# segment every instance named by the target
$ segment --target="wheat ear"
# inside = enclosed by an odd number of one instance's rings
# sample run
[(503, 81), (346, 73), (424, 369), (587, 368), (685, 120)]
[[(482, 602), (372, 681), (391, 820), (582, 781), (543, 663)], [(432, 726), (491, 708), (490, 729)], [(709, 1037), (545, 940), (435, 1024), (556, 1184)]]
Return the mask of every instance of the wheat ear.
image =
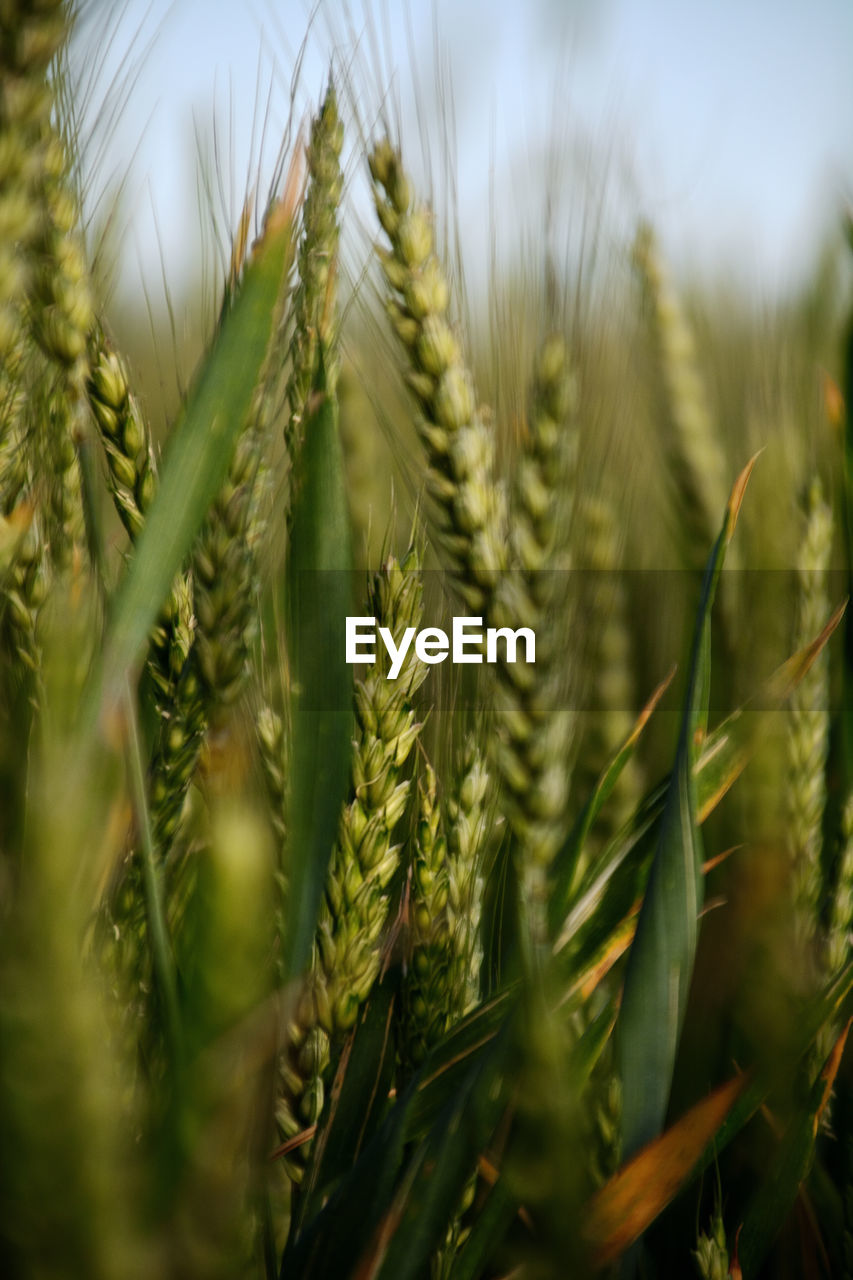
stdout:
[[(710, 415), (707, 393), (699, 372), (692, 330), (662, 260), (652, 228), (645, 223), (639, 228), (634, 247), (634, 258), (649, 302), (650, 318), (664, 389), (664, 404), (669, 422), (668, 455), (673, 477), (676, 482), (680, 513), (688, 536), (688, 559), (692, 567), (702, 569), (717, 534), (727, 495), (727, 466)], [(728, 558), (729, 568), (733, 563), (734, 549)]]
[(449, 893), (447, 847), (443, 832), (435, 772), (428, 762), (418, 787), (418, 814), (412, 864), (410, 910), (410, 953), (404, 994), (405, 1020), (401, 1057), (408, 1066), (415, 1067), (421, 1063), (431, 1047), (441, 1038), (450, 1020), (451, 1010), (448, 999), (450, 954), (447, 909)]
[[(814, 955), (816, 922), (819, 916), (822, 890), (821, 860), (823, 815), (826, 799), (825, 773), (829, 738), (829, 681), (828, 658), (825, 651), (820, 654), (791, 696), (788, 747), (788, 848), (792, 871), (795, 941), (802, 953)], [(829, 612), (827, 577), (832, 541), (832, 516), (823, 498), (820, 482), (815, 478), (806, 493), (803, 535), (797, 562), (797, 614), (795, 647), (802, 647), (819, 633)]]
[[(384, 650), (355, 687), (356, 731), (353, 754), (353, 797), (344, 811), (328, 877), (318, 937), (320, 962), (324, 988), (319, 1020), (330, 1034), (351, 1028), (380, 968), (380, 941), (388, 916), (388, 886), (399, 864), (400, 847), (393, 842), (394, 832), (406, 808), (410, 786), (404, 770), (421, 728), (412, 701), (428, 670), (410, 650), (395, 681), (388, 679), (389, 664)], [(422, 613), (422, 587), (419, 557), (413, 549), (399, 562), (391, 556), (370, 582), (368, 609), (391, 633), (398, 645), (407, 627), (420, 627)]]
[[(584, 803), (601, 772), (612, 759), (633, 728), (635, 693), (631, 663), (631, 642), (628, 599), (620, 568), (618, 528), (613, 504), (605, 495), (584, 493), (578, 504), (579, 556), (582, 565), (580, 600), (584, 629), (583, 664), (585, 673), (581, 680), (587, 706), (575, 780), (578, 802)], [(635, 757), (631, 757), (621, 772), (590, 837), (590, 858), (618, 831), (634, 811), (642, 796), (642, 776)]]
[(534, 939), (544, 937), (548, 869), (564, 831), (570, 772), (568, 764), (573, 718), (565, 705), (564, 662), (553, 640), (563, 631), (554, 612), (565, 605), (565, 592), (556, 591), (555, 566), (568, 563), (558, 533), (568, 525), (574, 492), (578, 440), (575, 387), (563, 338), (552, 336), (543, 345), (537, 361), (527, 433), (517, 471), (512, 544), (514, 570), (502, 577), (493, 614), (500, 627), (528, 626), (536, 636), (535, 663), (502, 661), (498, 667), (495, 707), (494, 761), (502, 783), (505, 812), (516, 841), (520, 873)]
[(389, 292), (388, 313), (410, 364), (406, 379), (418, 406), (417, 426), (428, 457), (426, 485), (439, 511), (439, 534), (462, 597), (472, 611), (486, 615), (499, 572), (505, 563), (505, 512), (495, 478), (493, 435), (477, 407), (473, 380), (449, 320), (450, 293), (446, 275), (435, 252), (430, 214), (416, 199), (412, 183), (402, 167), (400, 156), (386, 139), (374, 148), (369, 161), (378, 218), (390, 242), (390, 250), (378, 250)]

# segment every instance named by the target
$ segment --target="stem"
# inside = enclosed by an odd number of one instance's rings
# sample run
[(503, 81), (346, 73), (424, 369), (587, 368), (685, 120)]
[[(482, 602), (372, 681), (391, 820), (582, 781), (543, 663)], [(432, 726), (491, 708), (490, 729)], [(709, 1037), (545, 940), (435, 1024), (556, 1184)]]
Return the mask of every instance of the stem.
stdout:
[(130, 776), (141, 849), (147, 918), (155, 980), (161, 996), (165, 1017), (167, 1042), (173, 1066), (181, 1060), (181, 1032), (174, 961), (171, 950), (165, 918), (159, 871), (156, 862), (147, 799), (137, 714), (129, 683), (125, 684)]

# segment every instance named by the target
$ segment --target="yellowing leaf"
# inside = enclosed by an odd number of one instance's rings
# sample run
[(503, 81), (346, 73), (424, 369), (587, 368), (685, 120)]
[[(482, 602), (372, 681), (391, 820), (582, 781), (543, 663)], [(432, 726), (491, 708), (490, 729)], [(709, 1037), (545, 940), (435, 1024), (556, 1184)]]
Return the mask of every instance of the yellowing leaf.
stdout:
[(747, 1075), (741, 1075), (733, 1079), (699, 1102), (666, 1132), (642, 1149), (597, 1192), (586, 1208), (584, 1234), (589, 1244), (594, 1265), (604, 1266), (620, 1256), (644, 1231), (673, 1198), (722, 1124), (747, 1082)]

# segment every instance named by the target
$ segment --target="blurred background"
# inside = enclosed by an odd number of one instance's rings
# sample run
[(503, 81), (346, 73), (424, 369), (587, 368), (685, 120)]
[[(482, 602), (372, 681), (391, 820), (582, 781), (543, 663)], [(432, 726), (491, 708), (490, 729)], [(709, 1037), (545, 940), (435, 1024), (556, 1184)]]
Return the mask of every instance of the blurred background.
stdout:
[(735, 270), (750, 287), (772, 297), (801, 279), (811, 264), (812, 247), (831, 227), (840, 198), (850, 194), (849, 158), (853, 150), (853, 83), (849, 75), (853, 9), (845, 0), (678, 3), (674, 0), (531, 0), (524, 5), (496, 0), (411, 0), (407, 3), (277, 3), (265, 0), (238, 6), (218, 0), (128, 0), (122, 7), (89, 2), (79, 25), (74, 59), (89, 80), (87, 130), (97, 136), (94, 190), (124, 184), (119, 280), (128, 291), (159, 276), (161, 256), (173, 287), (197, 268), (198, 215), (195, 174), (200, 140), (205, 145), (215, 125), (226, 193), (238, 206), (246, 185), (260, 173), (262, 190), (287, 127), (294, 68), (303, 61), (293, 92), (297, 124), (318, 99), (329, 63), (355, 76), (362, 124), (370, 132), (386, 92), (395, 103), (405, 135), (427, 134), (435, 150), (448, 127), (455, 136), (460, 226), (470, 272), (483, 271), (489, 206), (511, 205), (516, 216), (497, 220), (517, 237), (519, 216), (530, 216), (530, 176), (561, 148), (580, 167), (608, 169), (611, 180), (657, 228), (667, 255), (679, 265), (700, 260), (704, 271)]
[[(375, 563), (395, 512), (399, 536), (406, 538), (422, 481), (422, 466), (392, 338), (383, 315), (372, 247), (378, 236), (364, 155), (386, 128), (401, 143), (406, 164), (434, 211), (479, 392), (496, 419), (501, 465), (509, 472), (524, 418), (529, 373), (544, 322), (568, 331), (581, 389), (580, 489), (619, 508), (611, 565), (647, 573), (683, 569), (684, 477), (672, 468), (648, 296), (632, 248), (641, 223), (654, 229), (657, 260), (691, 332), (694, 388), (716, 443), (705, 463), (717, 476), (714, 511), (752, 452), (769, 444), (742, 518), (743, 568), (788, 570), (799, 548), (801, 493), (817, 472), (832, 498), (839, 440), (826, 409), (826, 377), (837, 381), (851, 267), (840, 226), (853, 197), (853, 82), (849, 74), (853, 8), (846, 0), (677, 3), (673, 0), (532, 0), (528, 3), (434, 0), (230, 4), (198, 0), (83, 0), (69, 58), (69, 98), (76, 112), (87, 217), (107, 321), (134, 371), (136, 387), (161, 440), (213, 328), (234, 234), (248, 197), (255, 227), (334, 71), (346, 127), (341, 277), (345, 307), (341, 414), (358, 560)], [(667, 590), (662, 577), (630, 591), (639, 632), (634, 655), (645, 695), (682, 650), (680, 612), (662, 637)], [(778, 609), (760, 607), (741, 615), (766, 636), (740, 667), (742, 697), (790, 650), (789, 626)], [(766, 577), (770, 603), (779, 589)]]
[[(439, 239), (450, 262), (481, 395), (510, 435), (519, 417), (546, 294), (557, 295), (586, 391), (584, 459), (592, 481), (616, 459), (628, 527), (633, 492), (658, 500), (660, 459), (642, 371), (630, 355), (644, 332), (631, 247), (641, 220), (654, 227), (663, 265), (672, 273), (695, 331), (714, 424), (724, 439), (728, 482), (759, 446), (793, 425), (797, 451), (792, 477), (821, 459), (815, 364), (835, 372), (847, 263), (839, 227), (853, 195), (853, 81), (849, 76), (853, 7), (845, 0), (678, 3), (673, 0), (532, 0), (528, 3), (370, 0), (234, 4), (213, 0), (83, 0), (69, 59), (69, 98), (76, 107), (87, 218), (108, 322), (131, 363), (154, 429), (162, 434), (210, 334), (237, 224), (248, 195), (254, 195), (254, 223), (334, 69), (347, 124), (342, 284), (359, 289), (343, 335), (352, 360), (350, 418), (361, 417), (354, 468), (416, 489), (420, 470), (398, 425), (410, 416), (400, 395), (386, 326), (375, 318), (371, 247), (377, 235), (364, 156), (366, 144), (388, 129), (402, 144), (406, 164), (435, 208)], [(641, 539), (648, 566), (666, 565), (671, 531), (663, 521), (657, 540), (644, 520)], [(386, 502), (371, 494), (372, 526), (382, 536)], [(778, 487), (777, 462), (764, 466), (769, 495)], [(785, 547), (771, 563), (791, 563)]]

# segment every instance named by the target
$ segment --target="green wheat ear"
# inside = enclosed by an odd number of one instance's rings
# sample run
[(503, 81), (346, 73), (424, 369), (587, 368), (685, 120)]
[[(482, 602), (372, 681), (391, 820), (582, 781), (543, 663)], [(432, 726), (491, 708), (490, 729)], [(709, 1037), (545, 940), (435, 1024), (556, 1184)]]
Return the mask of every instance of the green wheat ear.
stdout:
[(849, 958), (853, 941), (853, 796), (848, 795), (842, 810), (839, 854), (835, 883), (832, 896), (826, 955), (826, 966), (830, 974), (838, 973)]
[[(355, 682), (356, 731), (352, 768), (353, 795), (342, 816), (327, 882), (318, 936), (322, 989), (318, 1019), (330, 1035), (351, 1029), (380, 969), (380, 942), (388, 917), (388, 888), (399, 864), (400, 845), (394, 843), (394, 834), (407, 806), (410, 784), (404, 770), (421, 729), (412, 700), (426, 677), (427, 668), (410, 649), (395, 681), (388, 680), (389, 661), (384, 647), (366, 674)], [(407, 627), (420, 628), (422, 617), (422, 586), (419, 555), (411, 549), (400, 563), (391, 556), (370, 582), (367, 607), (379, 624), (388, 628), (398, 645)]]
[(465, 604), (475, 613), (487, 614), (499, 573), (505, 562), (505, 514), (502, 498), (495, 482), (494, 437), (476, 403), (473, 379), (449, 319), (450, 293), (447, 277), (435, 250), (430, 213), (416, 198), (414, 188), (389, 140), (376, 145), (369, 159), (377, 216), (390, 242), (390, 250), (377, 250), (389, 292), (388, 313), (410, 365), (406, 378), (418, 409), (417, 427), (427, 455), (426, 488), (435, 501), (439, 519), (439, 538)]
[(0, 359), (6, 369), (18, 359), (24, 334), (24, 310), (33, 279), (34, 263), (31, 251), (39, 230), (43, 185), (54, 98), (47, 79), (48, 67), (66, 39), (67, 16), (64, 4), (37, 5), (24, 3), (7, 3), (0, 12), (0, 66), (3, 88), (3, 106), (0, 116), (0, 213), (4, 232), (0, 246)]
[(724, 510), (728, 493), (727, 464), (710, 415), (708, 396), (699, 372), (693, 334), (677, 294), (668, 276), (651, 226), (643, 224), (638, 231), (633, 254), (649, 304), (649, 314), (664, 392), (664, 406), (668, 420), (667, 455), (677, 492), (680, 514), (688, 537), (687, 558), (691, 567), (702, 569), (718, 531), (719, 513)]
[(286, 390), (290, 414), (286, 435), (289, 453), (299, 445), (307, 399), (311, 389), (316, 363), (318, 342), (322, 342), (327, 353), (326, 378), (329, 392), (335, 394), (338, 374), (337, 258), (340, 234), (338, 215), (343, 186), (340, 158), (343, 142), (343, 125), (339, 117), (335, 86), (330, 83), (324, 100), (312, 123), (310, 141), (307, 151), (308, 183), (302, 211), (302, 232), (297, 253), (298, 282), (292, 301), (293, 333), (290, 349), (291, 371)]
[(401, 1055), (405, 1064), (416, 1067), (450, 1027), (459, 1021), (479, 1000), (482, 957), (480, 926), (483, 886), (482, 865), (486, 835), (489, 776), (474, 734), (467, 738), (451, 788), (442, 805), (435, 772), (428, 763), (419, 784), (417, 822), (413, 846), (410, 895), (410, 955), (404, 994), (405, 1020)]
[(711, 1221), (709, 1231), (700, 1233), (697, 1239), (697, 1247), (692, 1253), (699, 1274), (703, 1280), (726, 1280), (730, 1275), (730, 1264), (725, 1231), (721, 1210), (718, 1206)]
[[(312, 964), (286, 1034), (280, 1065), (280, 1093), (275, 1116), (284, 1142), (318, 1119), (323, 1103), (323, 1076), (330, 1061), (329, 1040), (351, 1030), (380, 970), (382, 937), (388, 922), (390, 884), (399, 866), (401, 846), (392, 842), (407, 806), (411, 783), (405, 771), (421, 729), (413, 704), (414, 695), (424, 680), (428, 669), (410, 651), (395, 681), (389, 681), (387, 653), (385, 649), (355, 686), (356, 733), (352, 761), (352, 797), (341, 814), (337, 841), (327, 875)], [(411, 549), (400, 563), (391, 555), (370, 581), (367, 606), (380, 626), (387, 626), (398, 644), (407, 626), (421, 626), (423, 592), (419, 556)], [(302, 1181), (305, 1152), (304, 1146), (288, 1160), (287, 1170), (294, 1182)]]
[(449, 886), (447, 844), (443, 833), (435, 772), (428, 763), (418, 786), (417, 821), (412, 863), (410, 910), (410, 957), (404, 996), (405, 1018), (401, 1056), (404, 1062), (416, 1067), (442, 1036), (451, 1018), (452, 1009), (448, 1000), (451, 956), (448, 911)]
[(116, 510), (131, 540), (135, 540), (143, 528), (146, 513), (156, 493), (156, 466), (149, 428), (132, 393), (124, 361), (102, 333), (94, 344), (86, 387), (90, 406), (101, 436), (108, 465), (108, 483)]
[[(826, 797), (826, 768), (829, 740), (829, 675), (827, 651), (821, 653), (791, 696), (788, 747), (788, 843), (792, 874), (795, 941), (799, 951), (817, 964), (816, 933), (823, 888), (821, 866), (822, 826)], [(797, 612), (795, 648), (802, 647), (820, 631), (830, 611), (827, 578), (832, 545), (833, 522), (830, 509), (824, 501), (820, 481), (815, 479), (806, 493), (803, 532), (797, 563)]]
[[(583, 675), (580, 680), (588, 708), (583, 718), (584, 728), (573, 785), (580, 805), (586, 801), (603, 769), (628, 737), (635, 720), (636, 698), (632, 667), (632, 640), (629, 622), (629, 603), (620, 566), (618, 525), (613, 503), (604, 495), (584, 493), (578, 502), (578, 558), (582, 565), (579, 614), (583, 622)], [(633, 813), (642, 798), (642, 776), (635, 755), (624, 766), (591, 835), (592, 855), (605, 846)]]
[(493, 616), (498, 626), (531, 628), (536, 636), (536, 663), (518, 660), (499, 665), (495, 702), (494, 762), (503, 786), (503, 805), (516, 842), (521, 879), (534, 939), (544, 940), (548, 869), (565, 831), (570, 773), (568, 764), (574, 717), (565, 708), (565, 662), (554, 641), (561, 629), (557, 609), (565, 607), (565, 592), (557, 587), (554, 570), (567, 568), (566, 536), (574, 500), (578, 441), (576, 389), (563, 339), (555, 334), (544, 343), (539, 354), (532, 390), (528, 430), (518, 465), (512, 536), (513, 569), (500, 580)]
[(54, 87), (46, 72), (67, 38), (68, 14), (64, 4), (40, 6), (10, 3), (0, 12), (0, 224), (0, 460), (3, 464), (0, 514), (7, 515), (23, 497), (33, 506), (32, 526), (13, 571), (5, 612), (12, 651), (25, 670), (38, 671), (41, 662), (35, 627), (44, 596), (44, 576), (50, 567), (66, 568), (71, 562), (73, 546), (82, 544), (82, 510), (74, 437), (78, 430), (79, 366), (92, 316), (86, 265), (78, 229), (78, 210), (68, 178), (65, 152), (51, 119), (55, 104)]
[(486, 749), (480, 743), (481, 734), (470, 733), (465, 741), (453, 784), (445, 801), (448, 860), (447, 874), (448, 886), (447, 911), (450, 959), (448, 979), (448, 1002), (451, 1022), (469, 1012), (480, 1000), (482, 959), (481, 918), (484, 882), (483, 866), (490, 835), (489, 829), (491, 781), (486, 758)]

